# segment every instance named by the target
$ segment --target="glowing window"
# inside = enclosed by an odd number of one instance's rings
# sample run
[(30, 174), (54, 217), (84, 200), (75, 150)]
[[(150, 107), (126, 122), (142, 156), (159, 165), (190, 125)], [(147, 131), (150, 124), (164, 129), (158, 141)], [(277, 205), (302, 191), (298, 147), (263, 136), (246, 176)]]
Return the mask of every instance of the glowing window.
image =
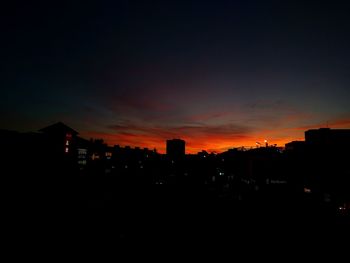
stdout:
[(92, 160), (94, 160), (100, 159), (100, 157), (97, 153), (93, 153), (92, 158), (91, 156)]
[(79, 148), (78, 150), (78, 154), (81, 158), (85, 158), (85, 157), (87, 154), (87, 149), (85, 149)]
[(65, 153), (68, 153), (69, 152), (69, 148), (67, 146), (65, 149)]
[(311, 193), (311, 189), (310, 188), (306, 188), (306, 186), (304, 189), (304, 193)]

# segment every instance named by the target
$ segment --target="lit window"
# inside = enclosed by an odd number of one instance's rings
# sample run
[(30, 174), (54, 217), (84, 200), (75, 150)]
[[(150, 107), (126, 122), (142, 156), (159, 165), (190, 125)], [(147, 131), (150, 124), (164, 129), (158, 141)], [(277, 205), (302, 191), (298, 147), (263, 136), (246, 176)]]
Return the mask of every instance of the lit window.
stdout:
[(78, 163), (80, 165), (86, 165), (87, 164), (86, 160), (79, 160)]
[(69, 142), (70, 141), (66, 140), (66, 146), (69, 146)]
[(65, 149), (65, 153), (68, 153), (69, 152), (69, 148), (67, 146)]
[(87, 149), (85, 149), (79, 148), (78, 150), (78, 154), (81, 158), (85, 158), (85, 155), (87, 155)]
[(100, 157), (97, 153), (93, 153), (91, 158), (93, 159), (91, 160), (95, 160), (100, 159)]
[(311, 189), (310, 188), (306, 188), (306, 186), (304, 189), (304, 193), (311, 193)]

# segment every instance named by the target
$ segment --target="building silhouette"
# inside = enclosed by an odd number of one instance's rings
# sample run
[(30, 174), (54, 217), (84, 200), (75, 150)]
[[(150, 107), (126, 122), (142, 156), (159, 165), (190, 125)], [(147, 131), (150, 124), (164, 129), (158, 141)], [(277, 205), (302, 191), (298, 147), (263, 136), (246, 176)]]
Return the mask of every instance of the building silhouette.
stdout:
[(350, 129), (335, 129), (325, 128), (322, 128), (318, 129), (312, 129), (305, 132), (305, 140), (307, 144), (311, 146), (328, 148), (333, 149), (338, 149), (345, 148), (350, 146)]
[(180, 139), (174, 139), (170, 140), (167, 140), (166, 143), (166, 153), (169, 158), (175, 159), (184, 158), (185, 156), (185, 141)]
[[(38, 131), (40, 132), (46, 136), (49, 140), (51, 144), (53, 149), (59, 154), (63, 154), (67, 156), (70, 156), (75, 154), (77, 137), (79, 133), (73, 129), (61, 122), (59, 122), (41, 129)], [(74, 153), (73, 151), (74, 148)]]
[(305, 145), (306, 145), (305, 141), (291, 141), (293, 142), (286, 143), (285, 146), (285, 151), (289, 152), (292, 151), (296, 151), (301, 152), (305, 151)]
[(285, 150), (285, 157), (289, 169), (286, 171), (295, 182), (296, 185), (300, 185), (308, 195), (316, 200), (320, 200), (324, 205), (337, 207), (341, 204), (348, 201), (350, 197), (348, 189), (350, 184), (350, 175), (348, 167), (349, 158), (350, 136), (350, 129), (340, 129), (320, 128), (318, 129), (312, 129), (305, 131), (305, 141), (295, 141), (286, 144)]

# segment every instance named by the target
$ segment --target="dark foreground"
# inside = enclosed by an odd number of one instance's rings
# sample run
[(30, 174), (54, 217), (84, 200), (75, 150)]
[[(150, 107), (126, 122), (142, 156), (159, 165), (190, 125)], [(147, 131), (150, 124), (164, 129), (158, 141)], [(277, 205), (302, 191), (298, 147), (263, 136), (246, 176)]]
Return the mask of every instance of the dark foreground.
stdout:
[(284, 247), (291, 242), (296, 245), (318, 242), (325, 244), (347, 239), (349, 231), (349, 215), (335, 210), (334, 208), (321, 205), (314, 200), (303, 197), (295, 198), (278, 193), (253, 196), (247, 196), (242, 199), (231, 196), (219, 196), (205, 189), (195, 189), (182, 188), (166, 185), (157, 185), (147, 188), (125, 185), (118, 189), (90, 192), (78, 188), (67, 190), (66, 195), (56, 196), (58, 190), (52, 191), (46, 191), (46, 198), (41, 195), (25, 199), (20, 198), (10, 214), (13, 236), (24, 242), (36, 242), (47, 245), (62, 239), (65, 244), (76, 245), (102, 243), (120, 249), (125, 246), (130, 248), (150, 246), (156, 251), (160, 247), (169, 247), (181, 245), (212, 247), (221, 244), (229, 245), (233, 248), (249, 248), (253, 249), (266, 246), (273, 251), (277, 247)]

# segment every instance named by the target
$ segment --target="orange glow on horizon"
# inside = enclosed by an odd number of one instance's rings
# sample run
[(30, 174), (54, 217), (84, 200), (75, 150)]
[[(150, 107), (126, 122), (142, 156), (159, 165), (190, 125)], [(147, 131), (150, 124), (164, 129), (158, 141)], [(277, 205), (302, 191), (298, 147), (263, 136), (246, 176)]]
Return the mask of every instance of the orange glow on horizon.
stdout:
[[(179, 138), (185, 140), (186, 144), (186, 154), (195, 154), (203, 150), (210, 152), (214, 152), (221, 153), (229, 149), (242, 147), (249, 148), (264, 147), (267, 143), (271, 146), (284, 147), (286, 143), (293, 141), (304, 141), (304, 131), (311, 129), (317, 129), (326, 126), (321, 123), (305, 126), (285, 127), (281, 128), (248, 130), (222, 126), (184, 126), (172, 128), (152, 127), (132, 125), (118, 126), (112, 127), (111, 132), (98, 132), (90, 131), (81, 133), (82, 137), (89, 138), (103, 139), (109, 145), (115, 145), (145, 148), (152, 149), (156, 148), (159, 153), (165, 153), (166, 147), (166, 140), (170, 139)], [(350, 118), (338, 119), (328, 122), (328, 127), (332, 129), (346, 128), (350, 128)]]
[[(253, 137), (242, 136), (242, 138), (237, 137), (233, 139), (210, 136), (202, 136), (198, 138), (187, 136), (182, 136), (181, 139), (185, 140), (186, 144), (186, 154), (195, 154), (203, 150), (210, 152), (220, 153), (228, 150), (229, 149), (243, 147), (248, 148), (256, 148), (257, 137)], [(116, 134), (98, 133), (90, 132), (85, 134), (93, 138), (101, 138), (109, 145), (115, 145), (135, 147), (147, 148), (151, 150), (156, 148), (158, 153), (165, 153), (167, 139), (174, 139), (172, 138), (165, 138), (155, 137), (144, 134)], [(287, 137), (288, 138), (274, 139), (270, 140), (270, 145), (283, 146), (287, 143), (296, 140), (303, 140), (303, 138)], [(263, 142), (264, 138), (259, 140)]]

